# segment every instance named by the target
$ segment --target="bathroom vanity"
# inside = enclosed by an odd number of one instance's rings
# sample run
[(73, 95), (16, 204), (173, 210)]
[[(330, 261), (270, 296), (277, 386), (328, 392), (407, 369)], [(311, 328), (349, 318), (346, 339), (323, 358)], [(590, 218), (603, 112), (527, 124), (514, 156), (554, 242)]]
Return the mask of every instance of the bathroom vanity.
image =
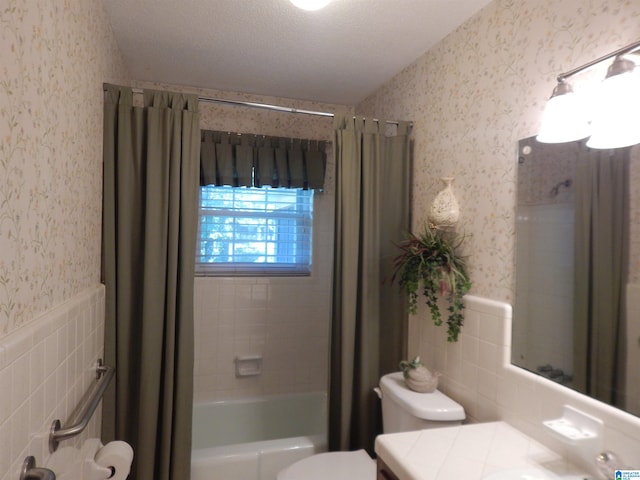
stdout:
[(453, 479), (476, 480), (582, 480), (586, 477), (585, 473), (553, 451), (503, 421), (381, 435), (376, 438), (375, 448), (378, 458), (378, 480), (449, 480)]
[(399, 478), (391, 469), (379, 456), (376, 462), (376, 474), (377, 472), (376, 480), (399, 480)]

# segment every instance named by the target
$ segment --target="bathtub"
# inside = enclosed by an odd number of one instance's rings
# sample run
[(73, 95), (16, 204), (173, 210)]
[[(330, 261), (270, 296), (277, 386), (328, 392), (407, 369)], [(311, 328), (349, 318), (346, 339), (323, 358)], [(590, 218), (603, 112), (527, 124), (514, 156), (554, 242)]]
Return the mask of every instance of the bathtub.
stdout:
[(285, 467), (312, 454), (326, 451), (327, 398), (325, 393), (307, 393), (282, 396), (272, 396), (249, 399), (219, 401), (194, 405), (193, 420), (191, 480), (275, 480), (278, 472)]

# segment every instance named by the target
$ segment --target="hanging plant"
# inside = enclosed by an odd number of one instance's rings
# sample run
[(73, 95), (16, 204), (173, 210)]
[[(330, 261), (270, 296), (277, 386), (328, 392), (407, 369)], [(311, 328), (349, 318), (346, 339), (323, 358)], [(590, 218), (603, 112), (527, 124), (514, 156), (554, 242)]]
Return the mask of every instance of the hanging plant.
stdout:
[(443, 322), (441, 313), (437, 303), (439, 296), (444, 296), (448, 303), (447, 333), (449, 342), (457, 341), (460, 330), (464, 322), (464, 309), (463, 296), (469, 291), (471, 284), (466, 268), (465, 260), (458, 252), (464, 238), (448, 232), (434, 228), (425, 227), (424, 232), (418, 235), (408, 234), (406, 239), (398, 245), (401, 253), (394, 258), (393, 265), (394, 272), (392, 280), (398, 279), (399, 286), (408, 294), (408, 306), (410, 314), (415, 314), (417, 310), (418, 297), (420, 293), (425, 297), (425, 301), (430, 310), (435, 325), (440, 326)]

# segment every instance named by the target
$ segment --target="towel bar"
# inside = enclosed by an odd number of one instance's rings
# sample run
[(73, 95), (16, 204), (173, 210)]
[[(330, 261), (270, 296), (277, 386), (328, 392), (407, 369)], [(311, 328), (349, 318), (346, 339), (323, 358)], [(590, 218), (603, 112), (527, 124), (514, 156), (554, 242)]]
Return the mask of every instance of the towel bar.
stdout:
[(56, 419), (53, 423), (51, 427), (49, 439), (49, 448), (51, 453), (56, 451), (60, 441), (73, 437), (82, 433), (88, 424), (103, 395), (105, 390), (115, 374), (115, 369), (111, 366), (106, 366), (102, 364), (102, 359), (98, 359), (96, 369), (96, 381), (90, 389), (86, 393), (70, 417), (67, 423), (71, 425), (62, 428), (60, 420)]

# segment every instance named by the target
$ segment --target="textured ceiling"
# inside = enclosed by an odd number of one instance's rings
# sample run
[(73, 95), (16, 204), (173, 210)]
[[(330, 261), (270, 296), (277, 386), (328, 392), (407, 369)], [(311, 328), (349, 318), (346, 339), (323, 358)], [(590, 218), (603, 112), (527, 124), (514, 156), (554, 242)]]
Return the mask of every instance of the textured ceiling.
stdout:
[(299, 10), (287, 0), (103, 0), (119, 46), (134, 79), (350, 105), (356, 104), (487, 4), (491, 0), (333, 0), (324, 10), (313, 12)]

